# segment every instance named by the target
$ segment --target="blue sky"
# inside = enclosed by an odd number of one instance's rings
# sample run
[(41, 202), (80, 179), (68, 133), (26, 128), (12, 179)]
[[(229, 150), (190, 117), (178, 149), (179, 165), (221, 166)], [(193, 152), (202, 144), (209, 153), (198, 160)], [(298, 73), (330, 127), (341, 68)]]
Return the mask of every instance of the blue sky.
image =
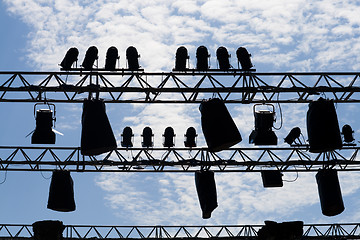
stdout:
[[(121, 67), (125, 66), (125, 49), (131, 45), (136, 46), (141, 56), (140, 63), (146, 71), (168, 71), (173, 68), (175, 50), (184, 44), (190, 52), (190, 64), (194, 67), (196, 47), (206, 45), (211, 53), (211, 66), (216, 67), (215, 52), (219, 46), (226, 46), (232, 55), (231, 64), (236, 67), (235, 52), (239, 46), (247, 47), (258, 72), (323, 71), (358, 71), (360, 64), (360, 33), (359, 4), (355, 1), (287, 1), (283, 0), (225, 1), (165, 1), (160, 0), (148, 1), (64, 1), (2, 0), (0, 9), (1, 41), (0, 70), (58, 71), (58, 65), (69, 48), (74, 46), (79, 49), (79, 65), (88, 46), (95, 45), (99, 48), (99, 63), (104, 65), (106, 49), (114, 44), (119, 50)], [(107, 173), (73, 173), (77, 210), (71, 213), (60, 213), (46, 209), (50, 172), (7, 172), (5, 181), (0, 187), (0, 223), (30, 223), (45, 219), (61, 220), (66, 224), (150, 225), (201, 224), (256, 224), (268, 219), (277, 221), (302, 220), (308, 223), (358, 222), (360, 218), (358, 211), (360, 189), (355, 183), (360, 180), (360, 173), (339, 172), (346, 210), (343, 214), (330, 218), (321, 215), (314, 173), (301, 173), (295, 183), (285, 183), (282, 189), (263, 189), (259, 173), (216, 174), (219, 206), (210, 220), (203, 220), (195, 191), (193, 174)], [(160, 147), (162, 131), (170, 124), (175, 129), (177, 145), (181, 146), (182, 136), (188, 126), (193, 126), (201, 133), (198, 105), (175, 105), (109, 104), (107, 111), (118, 142), (122, 130), (126, 125), (134, 129), (136, 145), (140, 146), (140, 133), (144, 126), (150, 125), (155, 133), (155, 145)], [(1, 103), (0, 107), (2, 114), (0, 144), (7, 146), (30, 146), (30, 138), (24, 137), (34, 129), (33, 104), (21, 104)], [(56, 146), (80, 146), (81, 104), (56, 104), (57, 116), (56, 129), (65, 135), (57, 137)], [(300, 126), (305, 133), (305, 117), (307, 104), (283, 104), (284, 127), (278, 132), (280, 146), (284, 146), (281, 140), (293, 126)], [(229, 105), (230, 111), (244, 139), (238, 146), (248, 147), (247, 139), (253, 127), (252, 105)], [(351, 124), (358, 134), (359, 125), (356, 120), (358, 105), (338, 104), (339, 124)], [(295, 174), (285, 173), (284, 179), (295, 179)], [(199, 144), (205, 146), (203, 137), (199, 134)], [(0, 171), (0, 182), (6, 174)]]

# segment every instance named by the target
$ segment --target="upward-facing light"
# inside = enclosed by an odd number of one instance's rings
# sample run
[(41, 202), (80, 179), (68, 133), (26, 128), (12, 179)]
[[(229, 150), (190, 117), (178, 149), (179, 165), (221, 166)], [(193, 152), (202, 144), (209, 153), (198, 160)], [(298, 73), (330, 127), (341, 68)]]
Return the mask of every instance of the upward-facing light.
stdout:
[(173, 147), (175, 144), (175, 136), (174, 129), (171, 127), (167, 127), (165, 130), (163, 135), (164, 139), (163, 146), (166, 147)]
[(251, 62), (251, 54), (249, 54), (245, 47), (239, 47), (236, 52), (237, 57), (238, 59), (238, 63), (242, 64), (241, 65), (241, 69), (246, 71), (251, 69), (253, 66)]
[(105, 66), (105, 70), (112, 71), (114, 71), (116, 68), (116, 64), (119, 58), (119, 56), (118, 51), (116, 47), (112, 46), (107, 50), (106, 57)]
[(286, 137), (284, 140), (284, 141), (290, 145), (293, 144), (294, 141), (300, 137), (301, 133), (301, 129), (299, 127), (295, 127), (295, 129), (294, 127)]
[(86, 52), (85, 57), (83, 61), (82, 66), (85, 70), (89, 70), (89, 71), (93, 69), (94, 62), (98, 59), (98, 50), (96, 46), (90, 46)]
[(347, 124), (342, 127), (342, 131), (344, 142), (349, 143), (353, 142), (355, 140), (353, 136), (354, 131), (353, 130), (350, 125), (347, 125)]
[(209, 69), (209, 65), (208, 60), (210, 56), (206, 47), (204, 46), (199, 46), (197, 49), (196, 53), (197, 63), (197, 70), (204, 71), (208, 70)]
[(131, 70), (138, 70), (140, 68), (138, 58), (141, 56), (138, 53), (136, 48), (132, 46), (129, 46), (126, 51), (126, 55), (128, 63), (128, 69)]
[(178, 48), (176, 52), (175, 66), (174, 70), (179, 71), (185, 71), (187, 68), (187, 62), (189, 58), (187, 49), (183, 46), (182, 46)]
[(141, 136), (142, 136), (142, 147), (150, 148), (153, 147), (154, 143), (153, 142), (153, 138), (154, 136), (151, 128), (149, 127), (145, 127), (143, 130), (143, 132)]
[(64, 70), (70, 70), (72, 66), (78, 59), (79, 52), (77, 48), (73, 47), (68, 50), (64, 58), (60, 64), (60, 65), (63, 69)]
[(229, 61), (230, 55), (228, 53), (227, 49), (224, 47), (219, 47), (216, 52), (217, 58), (219, 65), (219, 69), (224, 71), (229, 70), (230, 66), (230, 62)]
[(133, 137), (134, 135), (132, 129), (129, 127), (125, 127), (121, 136), (122, 136), (121, 146), (123, 147), (130, 148), (128, 147), (133, 147)]
[(185, 139), (184, 143), (185, 147), (191, 147), (189, 148), (196, 147), (196, 139), (197, 135), (196, 131), (194, 127), (189, 127), (186, 132), (187, 133), (183, 136), (185, 136)]

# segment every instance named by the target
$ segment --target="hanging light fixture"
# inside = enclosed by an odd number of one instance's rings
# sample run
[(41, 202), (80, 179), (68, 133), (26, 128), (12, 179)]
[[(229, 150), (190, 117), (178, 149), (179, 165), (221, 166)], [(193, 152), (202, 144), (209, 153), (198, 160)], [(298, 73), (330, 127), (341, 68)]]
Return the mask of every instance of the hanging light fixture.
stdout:
[(193, 127), (189, 127), (187, 130), (185, 136), (184, 134), (185, 138), (185, 139), (184, 143), (185, 147), (191, 147), (189, 148), (195, 147), (197, 146), (196, 141), (197, 134), (195, 128)]
[(300, 139), (299, 138), (301, 134), (301, 129), (298, 127), (294, 127), (289, 133), (284, 140), (284, 141), (290, 145), (293, 144), (296, 139)]
[[(42, 109), (36, 110), (36, 106), (39, 104), (35, 104), (34, 109), (34, 114), (36, 113), (35, 117), (36, 121), (36, 127), (32, 134), (31, 141), (32, 144), (55, 144), (55, 138), (56, 140), (55, 132), (52, 128), (55, 121), (56, 120), (55, 115), (55, 105), (53, 104), (47, 104), (49, 107), (49, 109)], [(52, 105), (54, 109), (54, 113), (50, 108)]]
[(63, 70), (71, 70), (72, 65), (78, 60), (78, 58), (79, 52), (77, 48), (73, 47), (68, 50), (64, 58), (60, 64)]
[(195, 174), (195, 183), (198, 196), (200, 204), (202, 211), (202, 217), (203, 219), (207, 219), (211, 217), (212, 211), (218, 207), (217, 198), (216, 185), (215, 183), (214, 172), (209, 170), (202, 170), (200, 171), (196, 171)]
[[(255, 130), (252, 131), (249, 137), (249, 142), (250, 144), (261, 145), (277, 145), (277, 137), (273, 131), (272, 130), (273, 124), (275, 120), (275, 109), (273, 105), (269, 104), (255, 104), (253, 108), (254, 115), (255, 119)], [(256, 111), (256, 107), (259, 106), (264, 106), (264, 105), (272, 107), (272, 111), (268, 110), (262, 110)]]
[(344, 142), (349, 143), (353, 142), (355, 140), (353, 136), (354, 131), (353, 130), (350, 125), (346, 124), (342, 127), (342, 131), (341, 133), (343, 136)]
[(138, 58), (141, 56), (138, 53), (136, 48), (132, 46), (129, 46), (126, 51), (126, 55), (128, 63), (128, 69), (131, 70), (138, 70), (140, 68)]
[(202, 130), (206, 140), (208, 147), (208, 151), (215, 152), (227, 149), (232, 146), (238, 143), (242, 140), (240, 133), (233, 120), (224, 103), (220, 99), (216, 98), (213, 98), (207, 101), (203, 101), (200, 105), (201, 118)]
[(133, 137), (134, 135), (132, 129), (130, 127), (126, 127), (123, 129), (123, 133), (121, 134), (122, 138), (121, 145), (123, 147), (130, 148), (128, 147), (133, 147)]
[(230, 55), (228, 53), (227, 49), (224, 47), (222, 46), (217, 49), (216, 54), (219, 65), (219, 69), (225, 71), (229, 70), (231, 66), (229, 61)]
[(181, 46), (177, 49), (176, 53), (175, 62), (175, 66), (174, 70), (179, 71), (185, 71), (187, 68), (187, 62), (189, 58), (187, 49), (183, 46)]
[(116, 64), (119, 59), (119, 56), (117, 48), (113, 46), (112, 46), (107, 50), (106, 57), (105, 66), (105, 70), (110, 71), (115, 71), (116, 67)]
[(176, 136), (174, 132), (174, 129), (171, 127), (167, 127), (165, 130), (163, 135), (164, 139), (163, 146), (166, 147), (171, 147), (175, 146), (175, 136)]
[(280, 170), (262, 170), (261, 173), (263, 184), (264, 187), (282, 187), (283, 185), (282, 176), (282, 172), (281, 174)]
[(142, 143), (142, 147), (150, 148), (153, 147), (154, 144), (153, 139), (154, 136), (151, 128), (149, 127), (145, 127), (143, 130), (142, 136), (141, 134), (143, 140)]
[(65, 228), (65, 227), (61, 221), (46, 220), (42, 221), (38, 221), (32, 224), (33, 231), (34, 235), (33, 236), (34, 240), (47, 240), (51, 239), (55, 240), (59, 240), (63, 239), (63, 238), (62, 234)]
[(209, 65), (208, 60), (210, 56), (206, 47), (204, 46), (199, 46), (196, 51), (197, 65), (197, 70), (201, 71), (205, 71), (209, 69)]
[(260, 229), (259, 230), (257, 234), (259, 240), (299, 240), (303, 238), (303, 221), (295, 221), (278, 223), (273, 221), (265, 221), (265, 226), (264, 226)]
[(241, 68), (242, 70), (246, 71), (250, 70), (253, 66), (251, 62), (251, 54), (248, 53), (247, 49), (243, 47), (239, 47), (236, 52), (236, 53), (238, 60), (238, 65), (240, 62)]
[(93, 69), (94, 62), (98, 59), (98, 50), (96, 46), (90, 46), (86, 52), (85, 57), (83, 61), (82, 66), (84, 69), (89, 71)]

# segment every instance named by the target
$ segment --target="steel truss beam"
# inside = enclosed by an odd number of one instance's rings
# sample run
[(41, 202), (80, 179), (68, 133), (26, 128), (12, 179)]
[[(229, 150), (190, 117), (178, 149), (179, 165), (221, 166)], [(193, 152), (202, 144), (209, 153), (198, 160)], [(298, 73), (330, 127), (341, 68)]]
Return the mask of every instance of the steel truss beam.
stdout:
[(312, 101), (314, 96), (324, 93), (336, 102), (360, 102), (360, 87), (359, 72), (353, 72), (273, 73), (247, 73), (234, 71), (224, 72), (201, 72), (197, 71), (179, 72), (158, 72), (154, 73), (121, 71), (117, 72), (0, 72), (0, 102), (41, 102), (45, 101), (54, 102), (81, 102), (90, 95), (95, 94), (103, 98), (105, 102), (118, 103), (122, 102), (133, 103), (199, 103), (205, 98), (215, 96), (220, 98), (227, 103), (304, 103)]
[[(94, 239), (98, 238), (103, 239), (198, 239), (202, 238), (209, 239), (214, 239), (218, 238), (223, 239), (257, 239), (257, 233), (263, 225), (227, 225), (205, 226), (100, 226), (78, 225), (66, 225), (63, 234), (64, 239)], [(360, 223), (338, 223), (334, 224), (304, 224), (303, 233), (303, 239), (360, 239)], [(10, 224), (0, 224), (0, 239), (28, 239), (33, 237), (32, 225)]]
[(360, 164), (357, 155), (360, 148), (353, 146), (346, 146), (339, 150), (329, 152), (315, 153), (309, 153), (307, 146), (287, 148), (233, 148), (216, 153), (208, 152), (206, 148), (195, 148), (190, 150), (189, 148), (155, 148), (151, 149), (143, 148), (119, 148), (106, 154), (95, 156), (83, 156), (80, 152), (80, 148), (64, 147), (54, 147), (50, 148), (34, 147), (12, 147), (0, 146), (0, 171), (52, 171), (55, 169), (63, 169), (75, 172), (193, 172), (202, 169), (210, 169), (217, 172), (258, 172), (265, 169), (277, 169), (283, 172), (297, 172), (316, 171), (320, 168), (334, 168), (340, 171), (360, 171)]

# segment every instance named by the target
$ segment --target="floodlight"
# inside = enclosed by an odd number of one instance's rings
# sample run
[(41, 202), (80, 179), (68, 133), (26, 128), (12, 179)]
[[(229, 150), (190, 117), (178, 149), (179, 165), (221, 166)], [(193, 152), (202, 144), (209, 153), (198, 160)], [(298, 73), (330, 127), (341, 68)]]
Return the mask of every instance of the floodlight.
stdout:
[(94, 62), (98, 59), (98, 50), (96, 46), (90, 46), (86, 52), (85, 57), (83, 61), (82, 66), (84, 69), (89, 71), (93, 69)]
[[(255, 104), (253, 109), (254, 113), (255, 121), (255, 128), (251, 133), (249, 137), (249, 142), (250, 144), (261, 145), (277, 145), (277, 137), (275, 134), (272, 130), (273, 124), (275, 120), (275, 109), (273, 105), (269, 104)], [(261, 105), (262, 106), (266, 105), (272, 107), (272, 111), (268, 110), (262, 110), (256, 111), (256, 107)]]
[(175, 136), (176, 136), (174, 132), (174, 129), (171, 127), (167, 127), (165, 130), (163, 135), (164, 139), (163, 146), (166, 147), (171, 147), (175, 146)]
[(347, 125), (347, 124), (342, 127), (342, 131), (341, 134), (342, 134), (344, 138), (344, 142), (349, 143), (353, 142), (355, 140), (353, 136), (354, 131), (353, 130), (350, 125)]
[(259, 240), (298, 240), (302, 239), (303, 235), (303, 222), (301, 221), (295, 221), (278, 223), (273, 221), (265, 221), (265, 226), (264, 226), (260, 229), (259, 230), (257, 235)]
[(60, 65), (63, 69), (64, 70), (71, 70), (71, 68), (74, 62), (76, 62), (78, 59), (79, 52), (77, 48), (73, 47), (68, 50), (64, 58), (60, 64)]
[(116, 140), (111, 127), (110, 123), (106, 114), (105, 104), (102, 100), (94, 99), (86, 99), (83, 104), (82, 122), (81, 143), (81, 153), (88, 156), (101, 154), (115, 149), (117, 148)]
[(176, 52), (175, 65), (175, 66), (174, 70), (179, 71), (185, 71), (187, 69), (186, 64), (187, 66), (187, 61), (189, 58), (187, 49), (183, 46), (182, 46), (178, 48)]
[(185, 139), (184, 143), (185, 147), (191, 147), (189, 148), (196, 147), (196, 139), (197, 135), (196, 131), (194, 127), (189, 127), (186, 132), (187, 133), (183, 136), (185, 136)]
[(52, 176), (50, 187), (47, 208), (57, 211), (64, 212), (68, 212), (73, 211), (76, 209), (74, 196), (73, 181), (70, 175), (70, 172), (65, 170), (54, 170)]
[(46, 220), (42, 221), (38, 221), (32, 224), (33, 232), (34, 233), (33, 238), (35, 240), (40, 240), (59, 239), (57, 240), (63, 239), (63, 238), (62, 234), (65, 228), (65, 227), (61, 221)]
[(129, 46), (126, 51), (126, 55), (128, 63), (128, 69), (131, 70), (137, 70), (141, 67), (139, 65), (138, 58), (141, 56), (138, 53), (136, 48), (132, 46)]
[(112, 46), (107, 50), (106, 57), (105, 66), (105, 70), (112, 71), (114, 71), (116, 68), (116, 64), (119, 58), (118, 51), (116, 47)]
[(290, 145), (293, 144), (294, 141), (300, 137), (301, 133), (301, 129), (298, 127), (294, 127), (289, 133), (284, 140), (284, 141)]
[(203, 219), (207, 219), (211, 217), (212, 211), (217, 208), (218, 204), (217, 202), (217, 198), (216, 185), (213, 171), (205, 170), (206, 171), (202, 170), (200, 171), (196, 171), (195, 174), (195, 183), (199, 201), (202, 211), (202, 217)]
[(34, 144), (55, 144), (55, 138), (56, 138), (54, 130), (52, 129), (53, 125), (53, 122), (55, 122), (55, 105), (53, 104), (48, 104), (49, 107), (52, 106), (54, 107), (54, 112), (50, 109), (41, 109), (37, 110), (36, 109), (37, 104), (35, 104), (34, 108), (34, 112), (36, 111), (36, 127), (32, 135), (31, 139), (31, 143)]
[(209, 65), (208, 60), (210, 56), (206, 47), (204, 46), (199, 46), (197, 49), (196, 53), (197, 63), (197, 70), (204, 71), (208, 70), (209, 69)]
[(236, 52), (237, 57), (238, 59), (238, 63), (242, 64), (241, 65), (241, 69), (246, 71), (251, 69), (253, 66), (251, 62), (251, 54), (248, 53), (247, 49), (243, 47), (239, 47)]
[(216, 52), (217, 58), (219, 65), (219, 69), (224, 71), (229, 70), (230, 66), (230, 62), (229, 61), (230, 55), (228, 53), (227, 49), (224, 47), (222, 46), (218, 48)]
[(121, 134), (122, 138), (121, 145), (123, 147), (130, 148), (128, 147), (133, 147), (133, 137), (134, 135), (132, 129), (130, 127), (126, 127), (123, 129), (123, 133)]
[(280, 170), (262, 170), (261, 173), (263, 184), (264, 187), (282, 187), (283, 185), (282, 176), (282, 172), (281, 174)]
[(143, 130), (143, 131), (142, 135), (141, 135), (143, 139), (142, 143), (142, 147), (146, 147), (148, 148), (153, 147), (153, 138), (154, 136), (151, 128), (149, 127), (145, 127)]

